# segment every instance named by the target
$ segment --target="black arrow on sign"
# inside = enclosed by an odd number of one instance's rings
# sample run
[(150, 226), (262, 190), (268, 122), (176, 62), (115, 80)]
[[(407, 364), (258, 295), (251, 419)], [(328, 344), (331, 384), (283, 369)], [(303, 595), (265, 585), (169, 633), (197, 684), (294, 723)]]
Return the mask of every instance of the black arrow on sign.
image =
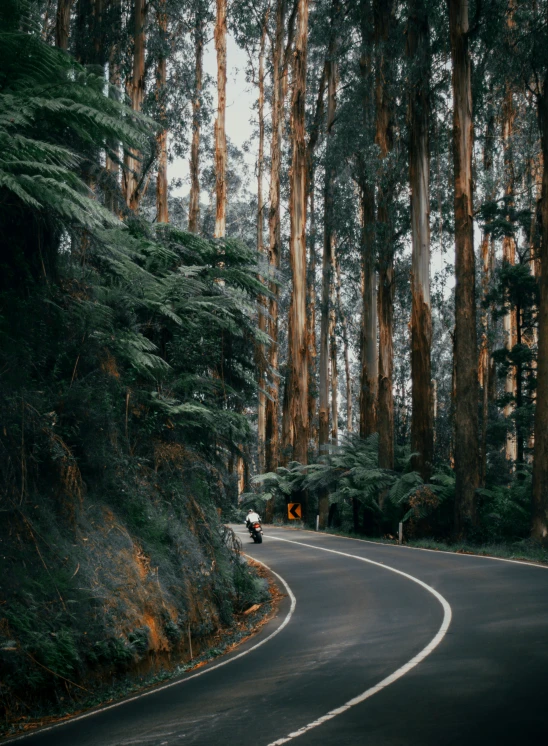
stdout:
[(289, 510), (289, 512), (292, 516), (293, 518), (298, 519), (300, 516), (300, 504), (295, 503), (292, 506)]

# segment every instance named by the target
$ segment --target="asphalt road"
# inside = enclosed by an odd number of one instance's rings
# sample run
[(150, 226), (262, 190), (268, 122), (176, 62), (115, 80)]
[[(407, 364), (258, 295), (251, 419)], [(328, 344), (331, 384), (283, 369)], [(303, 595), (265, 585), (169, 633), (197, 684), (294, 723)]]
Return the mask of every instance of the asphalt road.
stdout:
[[(242, 526), (238, 528), (246, 552), (286, 579), (297, 602), (294, 609), (290, 595), (283, 600), (277, 618), (218, 666), (218, 661), (175, 684), (60, 727), (38, 732), (19, 741), (27, 746), (222, 746), (271, 746), (289, 741), (297, 746), (476, 746), (548, 743), (548, 570), (537, 566), (367, 543), (309, 532), (266, 528), (263, 545), (253, 545)], [(254, 649), (286, 621), (286, 625), (271, 639)]]

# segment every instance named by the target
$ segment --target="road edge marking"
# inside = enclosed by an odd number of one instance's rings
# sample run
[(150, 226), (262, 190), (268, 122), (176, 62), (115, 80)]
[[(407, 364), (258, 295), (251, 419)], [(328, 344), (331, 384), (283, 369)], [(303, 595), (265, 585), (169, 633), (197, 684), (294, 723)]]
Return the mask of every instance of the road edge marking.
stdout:
[(409, 574), (385, 564), (376, 561), (339, 551), (273, 536), (268, 537), (273, 540), (286, 542), (355, 559), (377, 566), (409, 579), (425, 589), (435, 597), (442, 606), (444, 614), (441, 626), (432, 640), (413, 658), (377, 684), (338, 707), (294, 732), (267, 745), (269, 746), (281, 746), (319, 726), (361, 703), (398, 680), (424, 660), (438, 646), (445, 636), (450, 625), (452, 617), (451, 606), (441, 594), (423, 581)]
[(284, 530), (300, 531), (319, 536), (329, 536), (338, 539), (342, 539), (392, 548), (436, 553), (462, 557), (467, 557), (504, 562), (520, 565), (535, 567), (548, 570), (548, 563), (537, 562), (529, 560), (524, 560), (496, 557), (492, 555), (483, 555), (470, 552), (461, 552), (406, 545), (401, 545), (369, 539), (363, 539), (322, 531), (317, 532), (312, 529), (287, 527), (270, 524), (273, 529)]
[(268, 642), (281, 632), (288, 624), (296, 608), (296, 598), (286, 580), (263, 562), (249, 555), (243, 554), (261, 565), (276, 577), (283, 585), (290, 600), (290, 608), (282, 623), (269, 635), (250, 648), (228, 659), (204, 668), (199, 671), (184, 678), (155, 687), (147, 691), (111, 704), (48, 726), (42, 727), (22, 735), (0, 741), (0, 746), (21, 741), (37, 734), (46, 732), (102, 713), (126, 704), (184, 683), (224, 666), (249, 654)]

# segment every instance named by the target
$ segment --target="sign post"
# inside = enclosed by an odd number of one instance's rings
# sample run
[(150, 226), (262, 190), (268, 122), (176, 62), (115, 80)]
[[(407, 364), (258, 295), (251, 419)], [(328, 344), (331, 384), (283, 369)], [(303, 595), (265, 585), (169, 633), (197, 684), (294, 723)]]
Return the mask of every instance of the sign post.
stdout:
[(401, 545), (402, 545), (403, 541), (403, 523), (401, 522), (399, 523), (398, 538), (398, 544)]

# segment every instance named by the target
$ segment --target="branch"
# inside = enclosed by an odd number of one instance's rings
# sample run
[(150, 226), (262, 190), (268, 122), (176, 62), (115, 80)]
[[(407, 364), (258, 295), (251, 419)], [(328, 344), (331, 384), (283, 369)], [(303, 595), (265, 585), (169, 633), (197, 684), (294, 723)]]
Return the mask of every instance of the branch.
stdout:
[(291, 53), (291, 49), (293, 44), (295, 28), (295, 23), (298, 7), (298, 0), (294, 0), (294, 3), (288, 23), (288, 33), (287, 42), (283, 56), (283, 75), (287, 70), (289, 62), (289, 57)]

